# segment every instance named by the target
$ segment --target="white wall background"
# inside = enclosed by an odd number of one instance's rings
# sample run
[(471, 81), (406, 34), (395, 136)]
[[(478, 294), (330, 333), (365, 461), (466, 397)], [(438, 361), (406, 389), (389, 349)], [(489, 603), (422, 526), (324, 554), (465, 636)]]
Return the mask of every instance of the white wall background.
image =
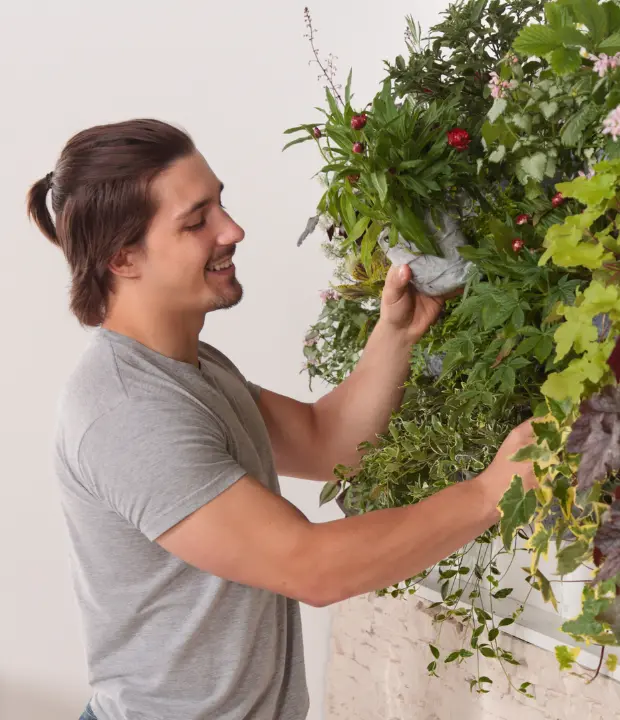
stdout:
[[(66, 539), (49, 458), (56, 398), (87, 338), (66, 309), (67, 276), (62, 255), (27, 224), (23, 207), (28, 185), (49, 171), (68, 136), (89, 125), (149, 115), (185, 126), (226, 184), (226, 205), (248, 231), (238, 256), (239, 274), (246, 288), (246, 300), (240, 307), (209, 319), (204, 336), (231, 356), (252, 379), (274, 390), (309, 399), (306, 378), (299, 374), (303, 333), (321, 309), (317, 291), (327, 286), (332, 267), (320, 253), (318, 236), (298, 250), (294, 244), (321, 191), (311, 176), (319, 167), (314, 149), (305, 145), (282, 154), (282, 129), (317, 117), (312, 108), (323, 101), (315, 67), (309, 68), (310, 49), (304, 37), (303, 4), (300, 0), (216, 2), (209, 0), (108, 0), (104, 3), (21, 0), (0, 8), (0, 325), (2, 329), (0, 387), (0, 719), (5, 720), (76, 720), (88, 695), (79, 622), (69, 580)], [(393, 0), (386, 4), (363, 0), (315, 0), (311, 5), (322, 53), (336, 53), (343, 83), (350, 65), (354, 66), (356, 96), (367, 101), (384, 75), (382, 60), (403, 51), (404, 14), (412, 13), (427, 27), (447, 1)], [(329, 625), (329, 611), (304, 610), (312, 720), (322, 718)], [(318, 511), (318, 486), (297, 482), (285, 483), (286, 494), (314, 520), (330, 519), (334, 510)]]

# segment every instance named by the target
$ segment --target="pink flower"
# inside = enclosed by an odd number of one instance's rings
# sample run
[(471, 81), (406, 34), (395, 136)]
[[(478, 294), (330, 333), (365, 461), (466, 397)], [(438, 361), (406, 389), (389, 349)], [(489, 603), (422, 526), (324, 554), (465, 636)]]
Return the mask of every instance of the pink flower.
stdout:
[(335, 290), (331, 288), (327, 290), (321, 291), (320, 295), (321, 299), (324, 303), (330, 300), (337, 300), (341, 297), (339, 293)]
[(595, 175), (595, 171), (592, 169), (590, 169), (587, 174), (583, 171), (579, 171), (578, 174), (581, 177), (585, 177), (589, 179), (593, 177)]
[(602, 130), (603, 134), (610, 134), (615, 142), (620, 135), (620, 105), (608, 114), (608, 115), (603, 122), (604, 129)]
[(510, 90), (516, 88), (518, 84), (515, 80), (509, 81), (502, 81), (497, 72), (494, 71), (490, 73), (491, 79), (489, 85), (491, 89), (491, 96), (494, 98), (503, 98), (506, 90)]
[(593, 69), (599, 74), (599, 77), (603, 78), (606, 74), (608, 70), (615, 70), (620, 64), (620, 52), (611, 57), (603, 53), (599, 56), (591, 55), (590, 58), (595, 61)]
[(304, 341), (304, 346), (309, 347), (311, 347), (317, 344), (318, 337), (314, 336), (310, 336), (312, 337), (307, 337)]

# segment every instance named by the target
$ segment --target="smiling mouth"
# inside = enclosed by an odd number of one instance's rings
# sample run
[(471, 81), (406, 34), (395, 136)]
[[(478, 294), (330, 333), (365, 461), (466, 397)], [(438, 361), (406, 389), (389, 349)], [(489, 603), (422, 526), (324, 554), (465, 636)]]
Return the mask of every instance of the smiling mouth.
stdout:
[(233, 267), (233, 263), (232, 256), (227, 257), (229, 258), (219, 260), (216, 262), (207, 264), (206, 269), (209, 272), (216, 272), (223, 271), (229, 269)]

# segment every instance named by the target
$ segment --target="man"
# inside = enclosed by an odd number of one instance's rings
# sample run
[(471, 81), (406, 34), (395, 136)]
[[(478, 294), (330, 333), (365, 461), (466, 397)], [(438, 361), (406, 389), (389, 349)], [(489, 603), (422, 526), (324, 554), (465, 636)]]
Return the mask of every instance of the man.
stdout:
[[(83, 717), (89, 720), (303, 720), (308, 708), (298, 601), (323, 606), (400, 581), (437, 562), (498, 521), (497, 503), (516, 472), (529, 487), (536, 482), (530, 465), (509, 460), (531, 434), (527, 424), (512, 432), (489, 468), (478, 477), (441, 492), (417, 505), (314, 525), (279, 494), (278, 475), (328, 481), (336, 464), (354, 465), (359, 461), (358, 445), (384, 431), (401, 398), (412, 345), (437, 318), (441, 302), (413, 293), (408, 268), (392, 268), (386, 281), (379, 322), (355, 371), (342, 385), (312, 405), (298, 402), (252, 385), (220, 352), (198, 340), (207, 312), (236, 305), (243, 296), (232, 259), (245, 234), (221, 206), (222, 184), (186, 134), (162, 122), (143, 120), (92, 128), (68, 141), (53, 172), (32, 186), (28, 211), (43, 232), (64, 251), (71, 273), (71, 308), (82, 324), (99, 328), (68, 384), (61, 403), (56, 446), (56, 463), (71, 542), (75, 585), (84, 621), (92, 699)], [(45, 206), (50, 191), (55, 223)]]

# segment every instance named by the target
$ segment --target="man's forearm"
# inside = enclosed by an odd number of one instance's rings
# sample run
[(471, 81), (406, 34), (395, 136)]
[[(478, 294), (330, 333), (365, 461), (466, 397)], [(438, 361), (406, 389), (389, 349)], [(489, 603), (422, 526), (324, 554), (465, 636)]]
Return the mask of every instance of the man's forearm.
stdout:
[(409, 374), (412, 343), (404, 333), (395, 330), (379, 321), (354, 371), (342, 384), (314, 404), (314, 414), (322, 454), (331, 467), (337, 464), (356, 465), (359, 460), (358, 445), (364, 441), (375, 442), (377, 435), (385, 432), (392, 414), (402, 403), (404, 384)]
[(416, 574), (448, 556), (492, 526), (500, 518), (495, 507), (511, 480), (505, 471), (500, 478), (497, 472), (489, 469), (473, 480), (454, 485), (413, 506), (375, 511), (359, 516), (312, 526), (311, 535), (312, 548), (305, 559), (309, 566), (305, 570), (311, 584), (305, 593), (313, 604), (324, 606), (361, 594), (390, 586)]

